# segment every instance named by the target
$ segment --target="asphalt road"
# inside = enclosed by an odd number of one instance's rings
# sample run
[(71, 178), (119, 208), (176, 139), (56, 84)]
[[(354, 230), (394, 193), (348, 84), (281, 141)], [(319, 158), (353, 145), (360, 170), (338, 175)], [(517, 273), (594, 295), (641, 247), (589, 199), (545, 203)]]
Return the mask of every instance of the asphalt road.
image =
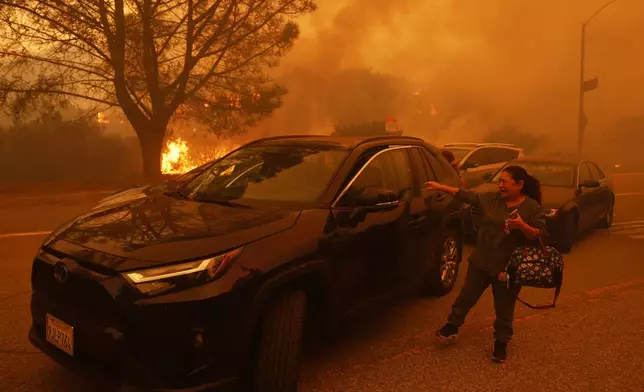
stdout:
[[(308, 348), (302, 372), (301, 390), (306, 392), (339, 391), (343, 392), (488, 391), (522, 390), (527, 391), (644, 391), (644, 314), (644, 175), (616, 176), (617, 193), (616, 225), (608, 231), (597, 230), (584, 238), (566, 258), (566, 277), (561, 300), (554, 310), (536, 311), (519, 306), (509, 360), (501, 365), (492, 364), (489, 357), (492, 341), (493, 308), (489, 292), (471, 313), (456, 345), (447, 347), (436, 344), (433, 338), (434, 331), (443, 323), (458, 289), (443, 298), (418, 298), (397, 303), (352, 323), (334, 346)], [(0, 391), (61, 392), (101, 391), (100, 386), (72, 375), (32, 348), (25, 337), (29, 326), (29, 278), (31, 259), (46, 233), (60, 223), (89, 208), (102, 195), (79, 194), (66, 197), (0, 199)], [(522, 296), (531, 301), (549, 301), (551, 293), (543, 290), (525, 290)]]

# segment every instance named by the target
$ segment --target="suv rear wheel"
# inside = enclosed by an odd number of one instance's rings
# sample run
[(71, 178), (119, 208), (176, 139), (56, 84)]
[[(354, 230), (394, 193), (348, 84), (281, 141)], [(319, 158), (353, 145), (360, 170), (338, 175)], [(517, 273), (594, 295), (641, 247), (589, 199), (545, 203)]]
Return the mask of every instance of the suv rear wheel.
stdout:
[(306, 315), (307, 296), (303, 291), (291, 291), (280, 295), (271, 303), (265, 312), (261, 327), (257, 361), (257, 371), (255, 381), (255, 391), (260, 392), (296, 392), (298, 387), (299, 370), (304, 322)]

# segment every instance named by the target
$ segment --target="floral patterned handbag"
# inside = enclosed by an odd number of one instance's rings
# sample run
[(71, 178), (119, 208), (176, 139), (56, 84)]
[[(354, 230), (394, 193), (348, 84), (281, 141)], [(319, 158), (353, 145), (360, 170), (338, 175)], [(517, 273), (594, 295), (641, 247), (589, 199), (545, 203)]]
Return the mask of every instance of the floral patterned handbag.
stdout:
[(525, 302), (519, 298), (516, 299), (526, 306), (533, 309), (547, 309), (554, 308), (562, 286), (563, 278), (564, 261), (562, 255), (553, 247), (545, 245), (541, 237), (538, 238), (540, 246), (522, 246), (515, 249), (509, 259), (506, 269), (508, 286), (517, 285), (529, 287), (546, 288), (555, 288), (553, 303), (550, 305), (535, 306)]

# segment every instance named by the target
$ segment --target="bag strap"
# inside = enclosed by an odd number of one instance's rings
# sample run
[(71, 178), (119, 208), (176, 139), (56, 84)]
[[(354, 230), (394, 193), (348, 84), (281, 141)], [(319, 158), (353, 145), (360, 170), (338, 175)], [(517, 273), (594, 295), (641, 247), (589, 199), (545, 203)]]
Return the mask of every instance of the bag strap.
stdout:
[[(544, 241), (543, 240), (541, 233), (540, 235), (538, 235), (536, 239), (538, 240), (541, 247), (545, 255), (549, 254), (549, 251), (548, 251)], [(528, 246), (529, 246), (530, 241), (526, 238), (525, 241), (525, 245)]]
[(529, 308), (532, 309), (540, 310), (545, 309), (551, 309), (556, 307), (556, 303), (558, 298), (560, 294), (563, 281), (563, 276), (561, 276), (555, 288), (553, 302), (552, 300), (552, 304), (544, 305), (533, 305), (526, 302), (521, 299), (517, 295), (517, 300), (524, 305)]

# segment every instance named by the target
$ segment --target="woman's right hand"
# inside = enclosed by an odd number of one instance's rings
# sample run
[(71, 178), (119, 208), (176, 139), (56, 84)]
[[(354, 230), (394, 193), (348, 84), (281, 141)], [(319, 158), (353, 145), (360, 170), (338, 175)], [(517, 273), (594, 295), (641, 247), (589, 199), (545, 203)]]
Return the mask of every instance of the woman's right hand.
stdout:
[(425, 189), (428, 191), (437, 190), (439, 191), (444, 189), (444, 186), (441, 184), (433, 181), (429, 181), (425, 183)]

